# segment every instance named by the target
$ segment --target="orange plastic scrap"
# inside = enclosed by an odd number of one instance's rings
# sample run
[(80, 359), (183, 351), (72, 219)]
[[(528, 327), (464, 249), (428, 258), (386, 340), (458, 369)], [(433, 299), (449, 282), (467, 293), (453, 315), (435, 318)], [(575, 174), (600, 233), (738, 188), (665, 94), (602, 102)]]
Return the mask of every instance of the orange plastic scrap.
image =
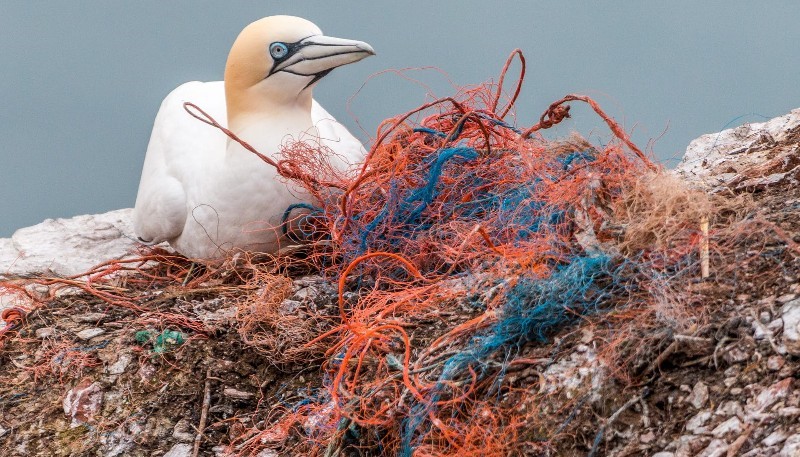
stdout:
[(14, 307), (10, 308), (5, 308), (0, 316), (5, 325), (0, 331), (0, 348), (2, 348), (6, 336), (20, 327), (24, 321), (27, 311), (18, 307)]

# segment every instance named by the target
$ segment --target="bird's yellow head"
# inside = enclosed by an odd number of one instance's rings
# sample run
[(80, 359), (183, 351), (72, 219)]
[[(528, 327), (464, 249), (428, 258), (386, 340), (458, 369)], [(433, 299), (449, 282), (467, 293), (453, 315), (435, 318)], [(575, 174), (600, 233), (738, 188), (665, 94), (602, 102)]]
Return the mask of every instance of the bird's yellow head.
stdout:
[(311, 88), (323, 77), (335, 68), (347, 64), (356, 62), (375, 53), (371, 46), (364, 42), (325, 36), (316, 25), (305, 19), (289, 16), (271, 16), (253, 22), (244, 28), (234, 43), (228, 57), (224, 79), (229, 120), (240, 114), (291, 105), (311, 105)]

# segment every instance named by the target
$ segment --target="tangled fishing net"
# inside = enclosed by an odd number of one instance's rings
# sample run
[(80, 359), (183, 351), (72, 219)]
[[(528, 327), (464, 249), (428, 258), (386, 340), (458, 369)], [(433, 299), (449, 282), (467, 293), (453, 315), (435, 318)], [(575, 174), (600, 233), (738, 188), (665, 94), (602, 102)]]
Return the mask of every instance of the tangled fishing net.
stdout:
[[(514, 52), (504, 67), (499, 83), (470, 88), (384, 122), (363, 165), (354, 177), (344, 178), (320, 161), (318, 148), (294, 144), (283, 151), (284, 161), (272, 164), (287, 178), (303, 183), (320, 204), (304, 207), (302, 236), (314, 246), (308, 260), (338, 282), (338, 324), (306, 341), (304, 348), (329, 340), (323, 365), (326, 390), (277, 418), (268, 426), (234, 444), (241, 454), (255, 453), (264, 446), (264, 432), (292, 429), (309, 439), (292, 451), (332, 456), (349, 446), (382, 455), (498, 455), (544, 448), (560, 431), (542, 429), (535, 403), (537, 392), (514, 391), (503, 384), (506, 374), (529, 361), (522, 356), (531, 344), (549, 342), (553, 335), (580, 321), (594, 322), (603, 317), (629, 323), (607, 333), (607, 356), (621, 363), (641, 355), (630, 337), (668, 315), (677, 325), (689, 325), (691, 315), (680, 301), (664, 303), (654, 312), (653, 299), (665, 286), (661, 278), (696, 274), (700, 219), (712, 212), (708, 197), (669, 180), (629, 139), (624, 131), (588, 97), (571, 95), (553, 103), (534, 126), (523, 130), (506, 120), (520, 92), (525, 66), (521, 53)], [(594, 146), (578, 136), (556, 142), (545, 139), (539, 132), (569, 117), (568, 101), (586, 101), (608, 125), (615, 139), (604, 146)], [(503, 94), (503, 81), (514, 56), (521, 60), (521, 76), (511, 98)], [(578, 403), (565, 400), (564, 422)], [(455, 321), (444, 319), (446, 312), (461, 314)], [(454, 322), (436, 328), (433, 322)]]
[[(287, 146), (279, 162), (248, 148), (315, 196), (316, 204), (287, 208), (285, 221), (299, 227), (290, 234), (306, 243), (302, 263), (336, 284), (334, 314), (283, 309), (293, 284), (285, 275), (299, 260), (272, 259), (266, 267), (249, 258), (232, 259), (214, 272), (190, 281), (189, 289), (215, 277), (214, 291), (237, 302), (239, 331), (244, 341), (271, 355), (273, 363), (321, 363), (322, 387), (296, 403), (272, 408), (256, 427), (236, 438), (229, 449), (237, 455), (256, 455), (267, 447), (294, 455), (348, 455), (345, 450), (358, 449), (367, 455), (429, 456), (538, 454), (559, 438), (592, 391), (578, 397), (559, 397), (559, 410), (543, 408), (543, 397), (560, 394), (539, 384), (523, 388), (507, 380), (558, 351), (552, 337), (579, 324), (595, 328), (595, 343), (610, 373), (622, 379), (650, 374), (654, 365), (646, 344), (659, 329), (695, 326), (702, 316), (676, 284), (679, 280), (698, 276), (700, 247), (735, 210), (668, 177), (632, 143), (623, 129), (586, 96), (570, 95), (550, 105), (536, 125), (524, 129), (508, 120), (521, 90), (526, 64), (520, 51), (514, 51), (496, 83), (469, 88), (382, 123), (365, 161), (350, 175), (344, 175), (322, 160), (317, 146), (299, 142)], [(122, 297), (112, 288), (98, 286), (103, 277), (126, 268), (137, 270), (128, 285), (139, 281), (143, 288), (179, 282), (187, 263), (160, 253), (98, 270), (87, 282), (71, 284), (117, 305), (136, 309), (142, 296)], [(568, 102), (587, 102), (605, 122), (614, 136), (606, 145), (594, 145), (576, 135), (564, 140), (548, 140), (540, 133), (570, 116)], [(205, 329), (197, 319), (161, 311), (152, 318), (203, 333)], [(511, 96), (504, 91), (504, 78), (516, 56), (522, 70)], [(200, 120), (222, 129), (195, 104), (186, 108)], [(711, 217), (711, 235), (700, 232), (701, 219)], [(156, 261), (159, 269), (139, 269), (143, 264)]]

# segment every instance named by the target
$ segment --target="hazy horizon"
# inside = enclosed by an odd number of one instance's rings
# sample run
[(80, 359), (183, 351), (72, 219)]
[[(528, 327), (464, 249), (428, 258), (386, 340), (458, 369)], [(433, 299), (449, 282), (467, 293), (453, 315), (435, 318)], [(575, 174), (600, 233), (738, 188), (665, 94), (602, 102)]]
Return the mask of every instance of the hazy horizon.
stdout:
[[(692, 138), (747, 122), (759, 122), (800, 107), (800, 27), (800, 2), (762, 3), (719, 1), (540, 3), (514, 1), (495, 5), (472, 0), (454, 3), (407, 2), (357, 4), (314, 1), (278, 6), (268, 2), (156, 1), (92, 0), (63, 3), (5, 2), (0, 6), (0, 52), (3, 76), (0, 80), (0, 215), (0, 237), (10, 236), (14, 230), (52, 218), (102, 212), (133, 206), (150, 130), (161, 100), (173, 87), (190, 80), (221, 80), (227, 51), (241, 28), (251, 21), (272, 14), (293, 14), (311, 19), (328, 35), (367, 41), (377, 50), (377, 56), (337, 70), (320, 82), (314, 94), (321, 104), (367, 144), (381, 120), (417, 107), (432, 95), (450, 95), (456, 86), (475, 85), (495, 78), (512, 49), (521, 47), (528, 60), (528, 72), (517, 110), (519, 125), (531, 125), (551, 102), (570, 92), (588, 94), (627, 128), (640, 147), (657, 138), (653, 151), (658, 160), (673, 167)], [(573, 118), (546, 135), (563, 136), (576, 131), (598, 142), (611, 138), (600, 119), (583, 107), (573, 103)], [(431, 67), (442, 70), (411, 70), (403, 77), (386, 69)]]

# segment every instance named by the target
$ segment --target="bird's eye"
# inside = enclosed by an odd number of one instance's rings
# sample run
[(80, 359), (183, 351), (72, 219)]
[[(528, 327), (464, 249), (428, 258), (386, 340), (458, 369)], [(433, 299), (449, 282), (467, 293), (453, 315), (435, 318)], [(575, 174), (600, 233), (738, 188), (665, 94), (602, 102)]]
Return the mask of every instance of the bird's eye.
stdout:
[(272, 58), (277, 60), (285, 57), (288, 53), (288, 48), (285, 43), (277, 42), (270, 44), (269, 51)]

